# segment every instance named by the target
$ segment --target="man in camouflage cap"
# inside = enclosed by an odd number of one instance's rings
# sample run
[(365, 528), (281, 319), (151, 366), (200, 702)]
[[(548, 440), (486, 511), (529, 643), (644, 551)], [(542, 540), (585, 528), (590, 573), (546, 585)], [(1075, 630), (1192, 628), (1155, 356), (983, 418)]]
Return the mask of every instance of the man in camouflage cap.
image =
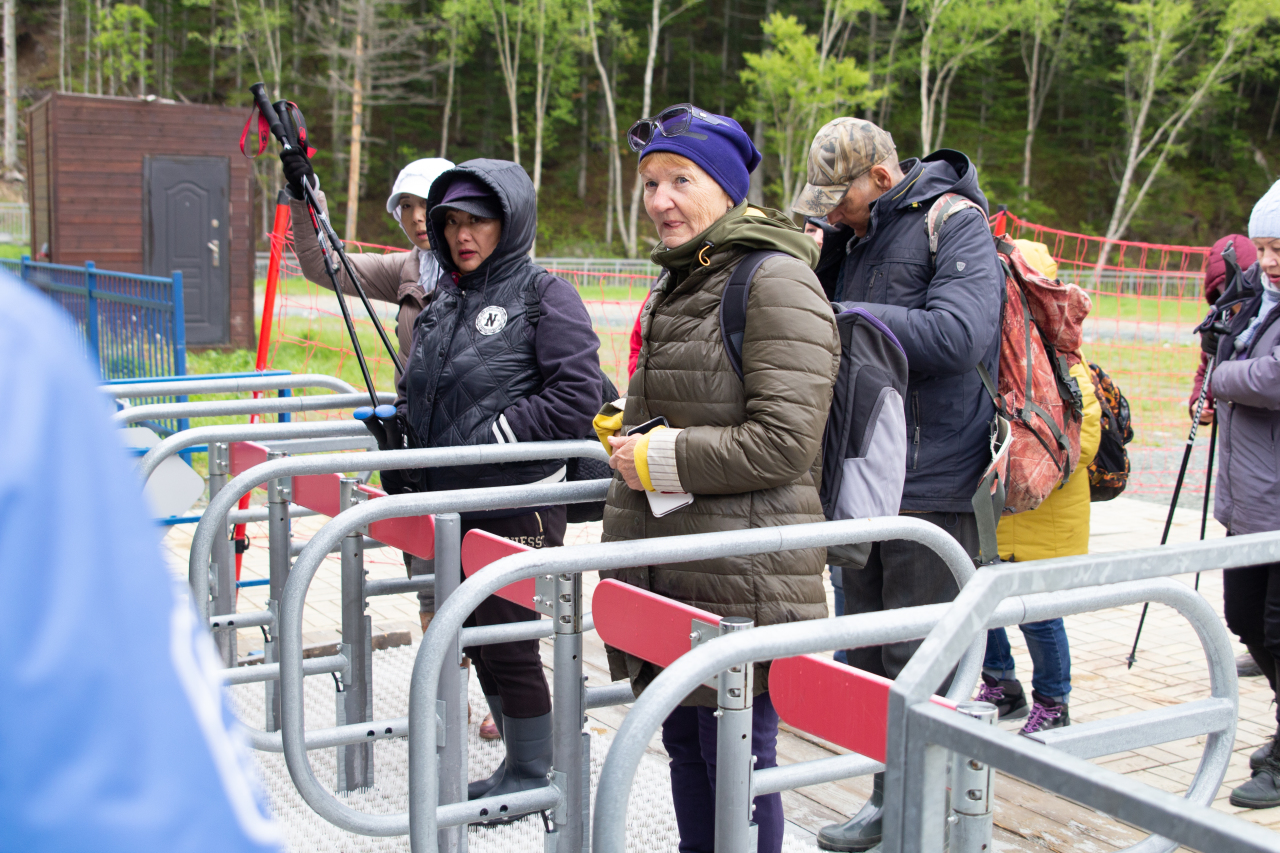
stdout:
[(896, 170), (898, 166), (897, 150), (891, 134), (871, 122), (851, 117), (840, 117), (829, 122), (819, 130), (811, 146), (808, 162), (806, 185), (799, 192), (792, 206), (794, 213), (815, 217), (825, 216), (840, 203), (853, 183), (871, 171), (874, 166), (882, 165), (888, 170)]
[[(825, 240), (820, 272), (828, 261), (838, 267), (824, 284), (845, 309), (862, 308), (880, 319), (901, 342), (911, 367), (904, 408), (908, 441), (907, 467), (900, 512), (941, 526), (973, 556), (978, 554), (978, 530), (972, 499), (990, 458), (989, 430), (996, 411), (976, 368), (981, 363), (994, 378), (998, 369), (1000, 311), (1004, 280), (984, 213), (988, 207), (971, 161), (960, 152), (945, 150), (900, 163), (891, 135), (871, 122), (842, 116), (820, 129), (810, 148), (806, 183), (793, 204), (795, 214), (826, 217), (831, 226), (845, 226)], [(959, 590), (946, 564), (930, 549), (904, 539), (874, 543), (864, 565), (841, 567), (846, 615), (944, 602), (954, 598)], [(849, 822), (822, 828), (817, 843), (823, 850), (863, 851), (881, 842), (883, 777), (877, 774), (871, 800)], [(919, 645), (918, 641), (847, 651), (848, 664), (894, 679)], [(936, 252), (931, 251), (925, 219), (933, 203), (944, 194), (957, 194), (975, 205), (956, 210), (939, 228)]]

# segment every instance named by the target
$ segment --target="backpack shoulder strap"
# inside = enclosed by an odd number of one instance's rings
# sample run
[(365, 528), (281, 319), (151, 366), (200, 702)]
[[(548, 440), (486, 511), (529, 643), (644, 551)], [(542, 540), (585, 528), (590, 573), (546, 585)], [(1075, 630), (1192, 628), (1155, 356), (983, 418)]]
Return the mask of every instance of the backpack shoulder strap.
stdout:
[(762, 250), (748, 253), (736, 265), (722, 293), (719, 314), (721, 336), (731, 364), (739, 379), (743, 379), (742, 356), (742, 346), (745, 329), (747, 307), (752, 279), (766, 258), (784, 253), (774, 250)]
[(541, 295), (556, 276), (552, 273), (546, 271), (539, 268), (540, 272), (536, 273), (528, 279), (523, 289), (526, 319), (530, 325), (536, 327), (542, 315), (541, 304)]
[(954, 214), (966, 208), (973, 208), (981, 211), (981, 207), (969, 199), (956, 193), (945, 193), (936, 199), (926, 215), (926, 228), (929, 240), (929, 249), (931, 258), (936, 255), (938, 246), (938, 235), (945, 222)]

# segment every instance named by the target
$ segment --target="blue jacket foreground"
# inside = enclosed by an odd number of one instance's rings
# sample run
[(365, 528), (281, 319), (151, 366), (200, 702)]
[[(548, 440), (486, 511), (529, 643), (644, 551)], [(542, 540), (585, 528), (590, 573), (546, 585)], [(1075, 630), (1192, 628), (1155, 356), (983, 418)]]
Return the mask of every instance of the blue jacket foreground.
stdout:
[(213, 672), (220, 666), (211, 642), (186, 598), (180, 597), (160, 555), (158, 528), (148, 519), (138, 478), (109, 419), (109, 403), (96, 387), (96, 376), (66, 315), (37, 292), (0, 272), (0, 525), (0, 653), (5, 663), (0, 708), (0, 851), (94, 851), (98, 853), (277, 851), (280, 837), (258, 794), (247, 749), (229, 734), (230, 715)]
[(836, 298), (847, 308), (860, 307), (873, 314), (891, 329), (906, 351), (910, 371), (905, 408), (908, 445), (906, 477), (901, 508), (906, 511), (974, 512), (971, 501), (984, 468), (990, 461), (990, 425), (996, 410), (975, 368), (981, 361), (997, 382), (1004, 277), (984, 213), (969, 208), (954, 213), (940, 229), (936, 258), (931, 258), (925, 219), (932, 202), (946, 192), (961, 194), (987, 211), (987, 201), (978, 186), (975, 168), (963, 153), (943, 149), (923, 159), (902, 162), (905, 178), (873, 203), (866, 236), (848, 241)]

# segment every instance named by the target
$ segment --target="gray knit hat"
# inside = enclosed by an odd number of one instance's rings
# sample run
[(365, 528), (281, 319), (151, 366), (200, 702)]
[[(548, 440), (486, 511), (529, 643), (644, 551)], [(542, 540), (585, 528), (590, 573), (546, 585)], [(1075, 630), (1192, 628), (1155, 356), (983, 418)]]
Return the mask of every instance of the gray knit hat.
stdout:
[(1280, 238), (1280, 181), (1277, 181), (1254, 206), (1249, 220), (1248, 235), (1251, 239), (1260, 238)]

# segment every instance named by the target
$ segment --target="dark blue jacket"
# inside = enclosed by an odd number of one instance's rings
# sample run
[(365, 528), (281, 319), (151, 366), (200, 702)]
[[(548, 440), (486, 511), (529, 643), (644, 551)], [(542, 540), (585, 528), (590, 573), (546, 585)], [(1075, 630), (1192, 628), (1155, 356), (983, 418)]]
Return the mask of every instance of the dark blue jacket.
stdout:
[[(598, 358), (599, 343), (589, 315), (575, 287), (535, 265), (528, 255), (536, 233), (536, 200), (531, 180), (517, 163), (477, 158), (464, 163), (436, 178), (427, 200), (430, 208), (440, 203), (452, 182), (461, 176), (477, 179), (492, 188), (502, 207), (502, 232), (494, 251), (476, 270), (463, 274), (456, 269), (441, 226), (429, 218), (427, 228), (433, 246), (443, 247), (439, 254), (443, 273), (431, 300), (415, 320), (409, 359), (398, 386), (400, 407), (423, 447), (459, 446), (582, 438), (602, 401), (602, 378)], [(567, 461), (562, 460), (424, 469), (427, 490), (489, 487), (555, 480)]]
[[(865, 309), (885, 322), (905, 348), (910, 370), (905, 404), (908, 444), (907, 473), (902, 502), (903, 511), (972, 512), (972, 498), (982, 471), (990, 460), (990, 425), (996, 412), (975, 368), (981, 361), (998, 382), (999, 334), (1004, 278), (985, 216), (987, 201), (978, 186), (976, 169), (963, 153), (943, 149), (922, 159), (903, 162), (904, 179), (873, 203), (866, 237), (849, 240), (841, 272), (838, 301)], [(944, 193), (955, 192), (977, 203), (983, 210), (964, 209), (953, 214), (940, 230), (937, 255), (931, 260), (925, 218), (933, 201)]]

